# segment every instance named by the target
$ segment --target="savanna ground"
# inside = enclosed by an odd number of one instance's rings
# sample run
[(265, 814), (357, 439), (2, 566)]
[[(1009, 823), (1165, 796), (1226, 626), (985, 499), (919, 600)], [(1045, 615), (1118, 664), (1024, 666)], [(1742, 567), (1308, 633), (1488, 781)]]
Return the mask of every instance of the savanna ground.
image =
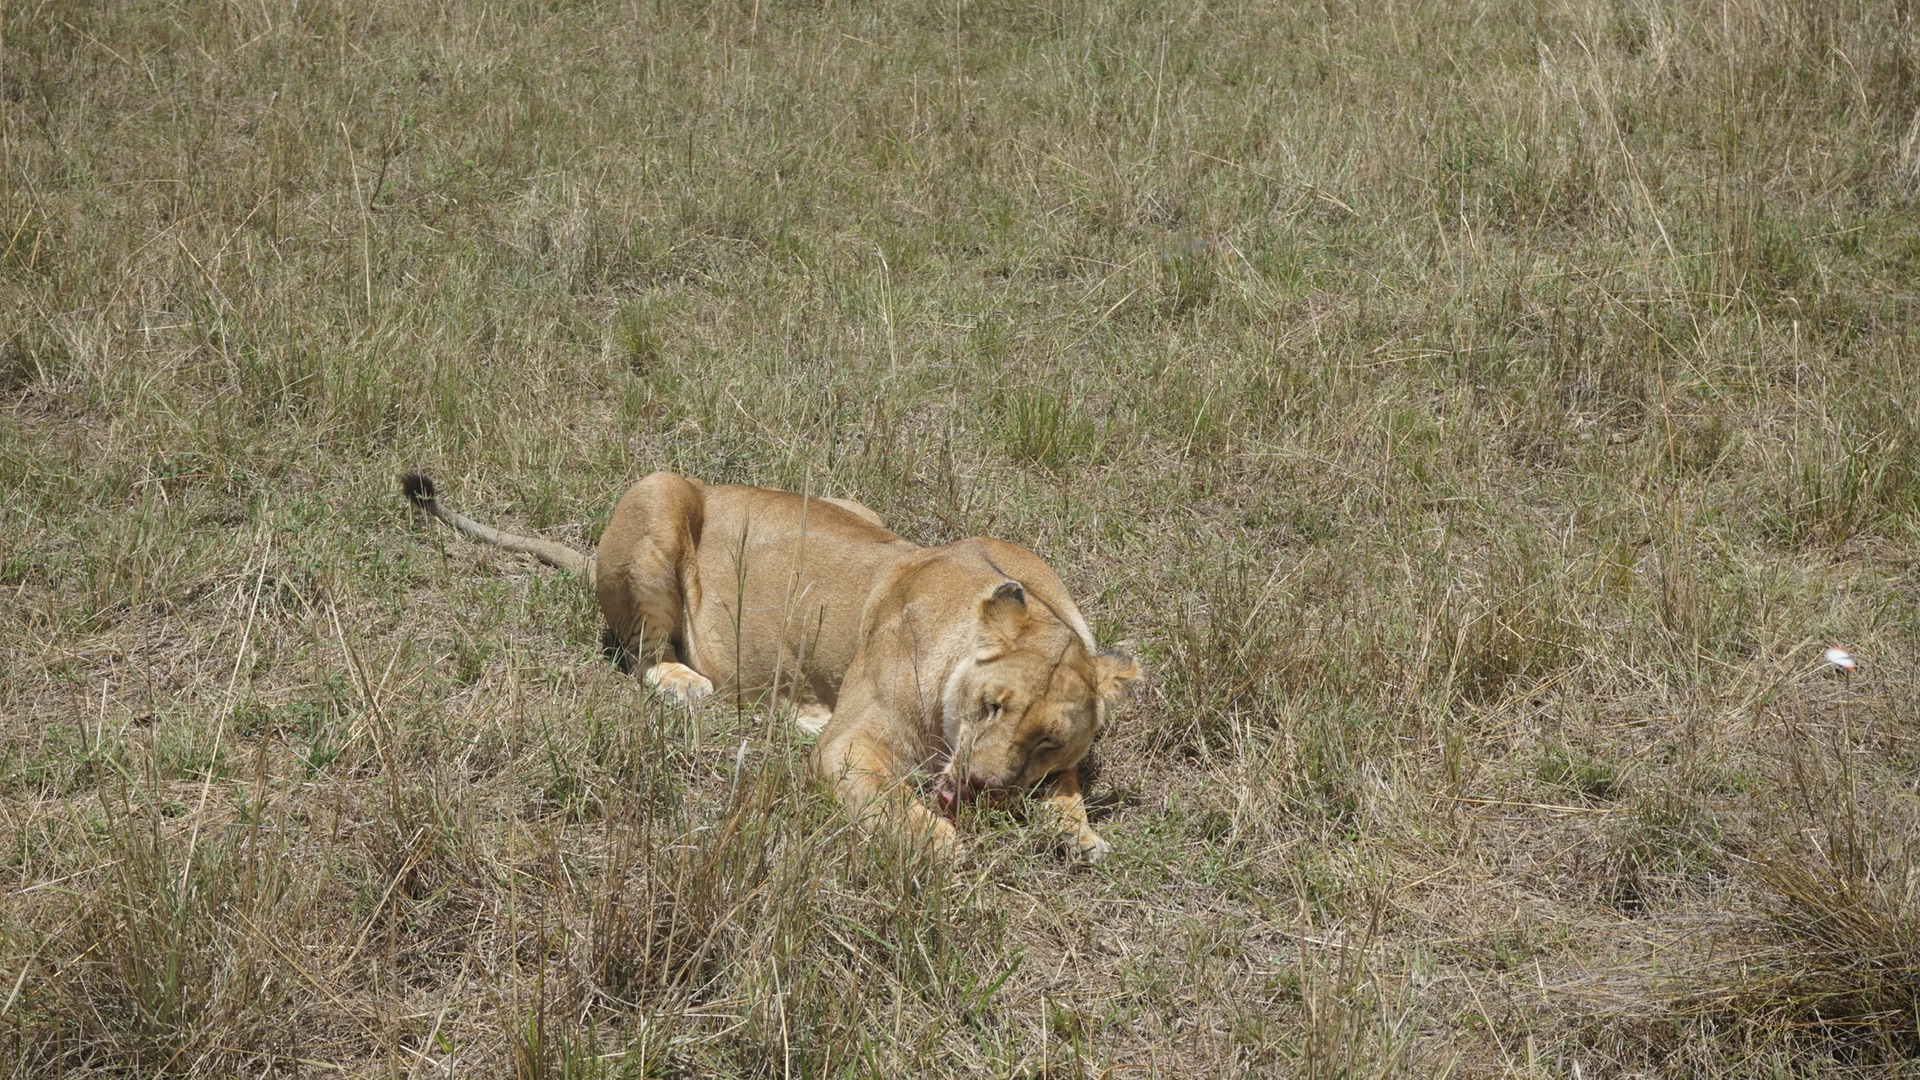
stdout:
[[(0, 1033), (5, 1075), (1047, 1076), (1889, 1074), (1920, 1048), (1920, 654), (1920, 326), (1920, 23), (1911, 2), (1797, 0), (1131, 4), (971, 0), (906, 4), (5, 0), (0, 71)], [(1095, 792), (1113, 860), (1075, 868), (1019, 820), (982, 815), (957, 871), (855, 839), (805, 778), (805, 739), (745, 702), (669, 707), (601, 658), (596, 608), (573, 581), (410, 516), (394, 480), (408, 466), (437, 475), (451, 506), (589, 547), (626, 482), (656, 468), (860, 498), (922, 544), (990, 532), (1048, 557), (1107, 643), (1132, 641), (1153, 675), (1102, 737)], [(1834, 643), (1862, 659), (1849, 678), (1819, 662)]]

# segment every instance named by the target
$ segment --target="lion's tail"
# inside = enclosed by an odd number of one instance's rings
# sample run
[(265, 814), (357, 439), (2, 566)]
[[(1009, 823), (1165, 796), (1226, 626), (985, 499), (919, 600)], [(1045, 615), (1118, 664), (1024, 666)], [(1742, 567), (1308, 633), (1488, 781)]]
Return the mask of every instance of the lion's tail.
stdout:
[(401, 479), (404, 494), (416, 506), (473, 539), (512, 551), (529, 554), (553, 567), (583, 575), (590, 590), (595, 586), (595, 560), (559, 543), (500, 531), (447, 509), (438, 503), (434, 482), (423, 474), (407, 473)]

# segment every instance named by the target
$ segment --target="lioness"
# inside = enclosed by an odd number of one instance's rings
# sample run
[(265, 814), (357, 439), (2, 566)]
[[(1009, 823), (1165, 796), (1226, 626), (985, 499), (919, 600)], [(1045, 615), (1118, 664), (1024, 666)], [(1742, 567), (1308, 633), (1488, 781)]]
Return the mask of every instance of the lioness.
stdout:
[[(928, 839), (945, 851), (956, 843), (951, 817), (956, 806), (986, 792), (1033, 791), (1053, 808), (1063, 836), (1086, 861), (1100, 861), (1112, 846), (1088, 824), (1077, 769), (1109, 707), (1141, 672), (1133, 659), (1099, 649), (1062, 583), (1038, 557), (1015, 545), (982, 537), (926, 549), (890, 533), (871, 510), (855, 502), (747, 486), (713, 485), (660, 471), (625, 492), (593, 558), (551, 541), (500, 532), (441, 507), (429, 478), (403, 476), (403, 490), (415, 505), (469, 536), (581, 574), (596, 593), (613, 643), (647, 682), (691, 703), (719, 685), (747, 694), (775, 693), (799, 709), (802, 726), (821, 735), (813, 756), (815, 771), (857, 819)], [(937, 815), (910, 794), (903, 781), (918, 767), (938, 768)]]

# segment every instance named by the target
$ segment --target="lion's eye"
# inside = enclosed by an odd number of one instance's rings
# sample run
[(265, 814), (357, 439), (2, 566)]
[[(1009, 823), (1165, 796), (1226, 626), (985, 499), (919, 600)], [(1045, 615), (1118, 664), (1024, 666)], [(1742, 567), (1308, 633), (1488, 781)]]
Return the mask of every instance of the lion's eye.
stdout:
[(996, 702), (988, 702), (983, 704), (981, 716), (982, 720), (991, 720), (996, 718), (1002, 711), (1002, 706)]
[(1051, 739), (1046, 739), (1039, 742), (1034, 748), (1034, 753), (1047, 753), (1058, 749), (1062, 746), (1058, 741)]

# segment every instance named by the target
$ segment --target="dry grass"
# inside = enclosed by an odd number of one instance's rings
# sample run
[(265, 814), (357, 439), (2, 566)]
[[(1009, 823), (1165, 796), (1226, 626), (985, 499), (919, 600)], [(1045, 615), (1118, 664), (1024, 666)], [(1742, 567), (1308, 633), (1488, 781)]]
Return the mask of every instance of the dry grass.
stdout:
[[(154, 3), (98, 2), (0, 7), (0, 1057), (7, 1075), (1573, 1075), (1889, 1075), (1919, 1050), (1915, 878), (1920, 501), (1920, 28), (1908, 3), (1845, 3), (1045, 4)], [(474, 514), (588, 547), (625, 482), (655, 468), (856, 496), (926, 544), (986, 531), (1032, 546), (1062, 572), (1104, 640), (1134, 639), (1156, 676), (1101, 744), (1096, 797), (1117, 857), (1096, 871), (1065, 866), (1021, 823), (984, 815), (958, 874), (845, 837), (784, 720), (727, 704), (689, 715), (661, 704), (599, 657), (597, 613), (572, 582), (410, 521), (393, 477), (423, 467)], [(1829, 642), (1863, 659), (1852, 678), (1819, 666)]]

